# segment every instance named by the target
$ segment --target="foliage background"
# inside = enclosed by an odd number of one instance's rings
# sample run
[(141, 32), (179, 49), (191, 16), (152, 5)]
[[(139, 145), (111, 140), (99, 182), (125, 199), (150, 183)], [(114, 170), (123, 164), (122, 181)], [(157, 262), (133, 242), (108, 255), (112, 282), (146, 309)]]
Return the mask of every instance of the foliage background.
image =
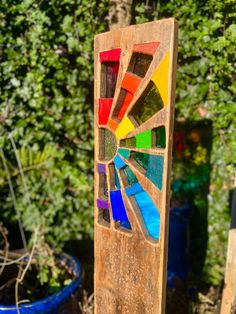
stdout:
[[(66, 241), (78, 239), (85, 235), (92, 237), (93, 219), (93, 40), (94, 34), (107, 30), (108, 1), (68, 0), (10, 0), (2, 0), (0, 4), (0, 120), (0, 143), (5, 152), (17, 196), (17, 205), (22, 215), (25, 228), (30, 232), (33, 228), (32, 221), (37, 221), (41, 226), (41, 236), (46, 238), (49, 243), (57, 248), (62, 247)], [(211, 181), (208, 199), (208, 227), (209, 235), (207, 257), (205, 264), (205, 273), (209, 282), (218, 284), (223, 274), (226, 248), (227, 231), (229, 226), (229, 215), (228, 192), (232, 186), (233, 166), (236, 162), (236, 143), (235, 139), (236, 125), (236, 109), (235, 105), (236, 85), (235, 77), (236, 5), (234, 0), (209, 0), (205, 1), (189, 0), (168, 1), (133, 1), (133, 23), (139, 23), (171, 16), (175, 16), (179, 22), (179, 49), (177, 79), (177, 118), (193, 121), (208, 119), (212, 121), (213, 131), (213, 145), (211, 155)], [(13, 134), (23, 166), (31, 197), (32, 204), (29, 209), (26, 203), (21, 181), (17, 172), (16, 161), (8, 134)], [(15, 221), (5, 176), (2, 169), (0, 182), (1, 186), (0, 198), (2, 218), (6, 221)]]

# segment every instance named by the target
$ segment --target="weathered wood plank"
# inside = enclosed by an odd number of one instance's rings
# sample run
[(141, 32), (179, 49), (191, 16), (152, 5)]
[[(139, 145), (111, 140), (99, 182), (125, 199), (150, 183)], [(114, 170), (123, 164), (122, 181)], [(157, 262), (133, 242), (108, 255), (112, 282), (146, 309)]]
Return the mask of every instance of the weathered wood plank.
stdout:
[[(175, 89), (175, 78), (177, 54), (177, 23), (173, 18), (139, 25), (135, 25), (105, 33), (96, 36), (94, 48), (95, 70), (95, 84), (94, 88), (95, 102), (95, 183), (94, 187), (95, 203), (94, 219), (95, 233), (95, 314), (110, 314), (157, 314), (165, 312), (165, 303), (168, 233), (170, 173), (171, 163)], [(146, 138), (141, 133), (161, 126), (165, 126), (165, 138), (166, 142), (164, 148), (151, 147), (151, 141), (143, 146), (151, 148), (129, 148), (131, 152), (126, 159), (116, 159), (116, 173), (114, 159), (118, 152), (114, 150), (114, 157), (109, 160), (105, 159), (104, 147), (111, 148), (112, 144), (101, 140), (98, 111), (102, 120), (102, 113), (99, 109), (99, 101), (101, 94), (105, 95), (107, 86), (112, 86), (112, 82), (108, 80), (104, 83), (104, 74), (112, 70), (112, 65), (104, 73), (105, 62), (111, 62), (111, 55), (105, 51), (120, 51), (115, 49), (121, 49), (120, 59), (116, 56), (115, 61), (120, 63), (108, 124), (103, 127), (115, 134), (117, 139), (117, 149), (122, 147), (122, 139), (137, 136), (139, 145)], [(159, 236), (155, 237), (147, 227), (144, 213), (141, 209), (136, 195), (140, 190), (144, 192), (146, 198), (153, 207), (158, 209), (160, 217), (160, 225)], [(151, 154), (163, 160), (163, 166), (161, 178), (161, 188), (156, 186), (155, 180), (152, 181), (151, 162), (145, 172), (132, 157), (134, 153)], [(112, 211), (110, 191), (120, 190), (119, 197), (123, 196), (122, 217), (127, 220), (125, 224), (120, 221), (114, 221)], [(100, 195), (105, 195), (105, 206), (108, 202), (110, 223), (103, 220), (101, 213), (103, 209), (99, 207), (98, 199)], [(148, 108), (150, 99), (146, 102), (147, 109), (139, 111), (140, 107), (157, 87), (159, 94), (155, 95), (163, 109), (159, 108), (157, 103)], [(98, 186), (105, 183), (98, 172), (98, 164), (105, 164), (99, 168), (106, 172), (108, 195)], [(123, 213), (125, 207), (127, 216)], [(118, 214), (116, 207), (115, 218)], [(132, 177), (128, 177), (128, 171)], [(131, 230), (127, 222), (131, 224)]]

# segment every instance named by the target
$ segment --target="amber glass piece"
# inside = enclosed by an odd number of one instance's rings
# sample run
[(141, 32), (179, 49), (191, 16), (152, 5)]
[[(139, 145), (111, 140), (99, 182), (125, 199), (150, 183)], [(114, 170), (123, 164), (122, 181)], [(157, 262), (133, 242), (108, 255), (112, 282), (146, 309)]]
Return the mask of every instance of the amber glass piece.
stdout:
[(108, 197), (108, 190), (107, 181), (107, 177), (105, 173), (99, 173), (99, 198), (103, 199), (107, 199)]
[(120, 141), (120, 147), (128, 147), (135, 148), (136, 146), (136, 139), (137, 138), (134, 137), (130, 138), (124, 139)]
[(101, 128), (100, 130), (99, 128), (99, 159), (105, 161), (111, 160), (115, 155), (117, 150), (117, 144), (116, 139), (113, 133), (107, 129), (105, 129)]
[(110, 223), (110, 218), (109, 209), (103, 209), (102, 212), (102, 217), (106, 222)]
[(138, 100), (131, 111), (130, 114), (135, 120), (137, 123), (139, 125), (143, 123), (149, 119), (160, 110), (164, 107), (164, 105), (162, 99), (158, 90), (154, 83), (151, 80), (144, 92)]
[(100, 97), (103, 98), (113, 98), (115, 91), (117, 79), (119, 68), (119, 62), (103, 62), (101, 65), (101, 92)]
[(130, 63), (128, 68), (128, 72), (131, 72), (143, 78), (145, 76), (152, 61), (153, 57), (150, 55), (137, 52), (134, 52), (132, 55)]

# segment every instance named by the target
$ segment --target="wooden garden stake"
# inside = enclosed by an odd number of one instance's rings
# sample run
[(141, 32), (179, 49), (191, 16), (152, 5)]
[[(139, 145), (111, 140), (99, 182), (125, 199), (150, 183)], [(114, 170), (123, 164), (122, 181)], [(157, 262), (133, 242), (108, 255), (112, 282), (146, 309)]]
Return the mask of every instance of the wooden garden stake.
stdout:
[(235, 176), (235, 180), (234, 184), (232, 204), (231, 213), (231, 224), (228, 237), (228, 245), (226, 265), (225, 274), (224, 286), (221, 307), (221, 314), (228, 314), (235, 313), (236, 309), (236, 173)]
[(131, 314), (157, 314), (165, 312), (165, 300), (168, 236), (170, 173), (172, 148), (177, 50), (177, 23), (173, 18), (114, 30), (95, 36), (95, 125), (95, 314), (112, 314), (126, 313)]

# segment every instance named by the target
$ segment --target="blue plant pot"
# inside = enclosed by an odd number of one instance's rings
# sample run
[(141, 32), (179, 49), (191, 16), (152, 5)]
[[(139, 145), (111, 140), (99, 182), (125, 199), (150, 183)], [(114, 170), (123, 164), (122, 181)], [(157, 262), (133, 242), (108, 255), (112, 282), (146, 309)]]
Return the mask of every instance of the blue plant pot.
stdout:
[(168, 258), (168, 262), (167, 287), (170, 288), (174, 288), (174, 278), (177, 277), (183, 279), (187, 277), (188, 271), (188, 260), (187, 249), (188, 245), (187, 232), (188, 225), (191, 212), (191, 208), (187, 204), (180, 208), (175, 208), (170, 211), (169, 230)]
[[(20, 314), (40, 313), (41, 314), (55, 314), (63, 304), (65, 304), (73, 293), (77, 290), (78, 286), (81, 282), (82, 278), (82, 268), (80, 263), (76, 259), (69, 255), (64, 253), (58, 258), (62, 261), (65, 262), (68, 267), (70, 267), (74, 275), (74, 277), (71, 283), (58, 292), (46, 298), (36, 302), (23, 304), (19, 305)], [(16, 306), (6, 306), (0, 305), (0, 313), (13, 314), (17, 314)]]

